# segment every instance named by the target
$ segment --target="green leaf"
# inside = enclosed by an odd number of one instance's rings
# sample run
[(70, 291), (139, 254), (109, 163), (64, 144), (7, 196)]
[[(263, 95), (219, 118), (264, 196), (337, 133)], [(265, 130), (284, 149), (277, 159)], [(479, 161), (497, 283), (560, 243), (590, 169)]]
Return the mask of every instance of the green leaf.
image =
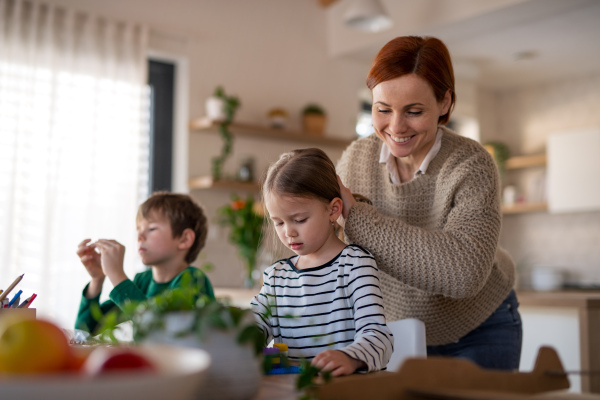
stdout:
[(331, 381), (332, 377), (330, 371), (324, 371), (314, 366), (307, 360), (303, 360), (301, 364), (300, 372), (297, 378), (296, 383), (296, 388), (300, 391), (304, 391), (303, 399), (313, 399), (313, 389), (317, 386), (316, 381), (317, 377), (320, 375), (324, 382), (327, 383)]

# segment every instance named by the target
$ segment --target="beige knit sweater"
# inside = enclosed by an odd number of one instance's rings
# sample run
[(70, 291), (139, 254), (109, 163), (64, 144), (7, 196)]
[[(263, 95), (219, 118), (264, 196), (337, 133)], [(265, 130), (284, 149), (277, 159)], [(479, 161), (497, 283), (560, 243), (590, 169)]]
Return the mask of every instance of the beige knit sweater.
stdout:
[(387, 321), (405, 318), (416, 318), (425, 322), (428, 346), (453, 343), (481, 324), (502, 302), (514, 285), (515, 265), (506, 252), (498, 247), (501, 218), (498, 171), (492, 158), (481, 145), (442, 127), (444, 132), (440, 151), (430, 164), (426, 173), (408, 182), (397, 185), (391, 183), (385, 165), (378, 162), (382, 143), (376, 135), (355, 141), (344, 152), (336, 168), (343, 182), (352, 192), (368, 197), (373, 205), (361, 202), (352, 207), (345, 223), (346, 241), (365, 247), (375, 256), (379, 269)]

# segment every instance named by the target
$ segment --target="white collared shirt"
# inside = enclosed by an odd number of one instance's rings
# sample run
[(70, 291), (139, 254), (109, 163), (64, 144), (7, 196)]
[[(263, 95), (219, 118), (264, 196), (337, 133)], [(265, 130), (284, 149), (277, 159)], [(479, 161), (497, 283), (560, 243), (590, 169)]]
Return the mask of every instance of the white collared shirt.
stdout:
[[(388, 170), (390, 179), (393, 184), (398, 184), (402, 183), (400, 177), (396, 158), (391, 153), (388, 147), (385, 143), (382, 143), (379, 162), (381, 164), (386, 164), (386, 169)], [(430, 163), (438, 153), (441, 147), (441, 142), (443, 134), (443, 129), (438, 128), (435, 141), (433, 145), (429, 151), (418, 169), (415, 173), (413, 178), (421, 174), (425, 174)]]

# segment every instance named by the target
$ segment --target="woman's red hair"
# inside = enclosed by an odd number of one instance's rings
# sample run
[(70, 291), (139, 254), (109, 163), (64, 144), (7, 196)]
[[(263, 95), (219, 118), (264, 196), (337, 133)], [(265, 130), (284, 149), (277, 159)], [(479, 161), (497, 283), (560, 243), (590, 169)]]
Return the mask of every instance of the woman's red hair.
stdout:
[(429, 83), (432, 88), (437, 101), (441, 102), (449, 89), (451, 94), (451, 103), (447, 113), (439, 117), (438, 124), (447, 124), (455, 103), (455, 86), (453, 69), (450, 55), (446, 46), (441, 40), (433, 37), (403, 36), (391, 40), (381, 49), (375, 58), (366, 80), (367, 85), (371, 90), (380, 83), (408, 74), (415, 74)]

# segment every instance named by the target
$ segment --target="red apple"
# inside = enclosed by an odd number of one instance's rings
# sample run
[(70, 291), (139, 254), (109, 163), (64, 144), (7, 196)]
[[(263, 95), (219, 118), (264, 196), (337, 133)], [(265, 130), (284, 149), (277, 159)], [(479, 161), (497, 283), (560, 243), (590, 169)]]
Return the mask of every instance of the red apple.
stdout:
[(91, 353), (85, 362), (83, 368), (86, 373), (94, 376), (117, 372), (129, 371), (134, 372), (156, 372), (157, 370), (155, 366), (147, 357), (140, 353), (130, 349), (120, 348), (98, 348)]
[(65, 369), (68, 371), (78, 372), (83, 370), (83, 367), (90, 353), (90, 348), (86, 347), (72, 346), (69, 358)]

